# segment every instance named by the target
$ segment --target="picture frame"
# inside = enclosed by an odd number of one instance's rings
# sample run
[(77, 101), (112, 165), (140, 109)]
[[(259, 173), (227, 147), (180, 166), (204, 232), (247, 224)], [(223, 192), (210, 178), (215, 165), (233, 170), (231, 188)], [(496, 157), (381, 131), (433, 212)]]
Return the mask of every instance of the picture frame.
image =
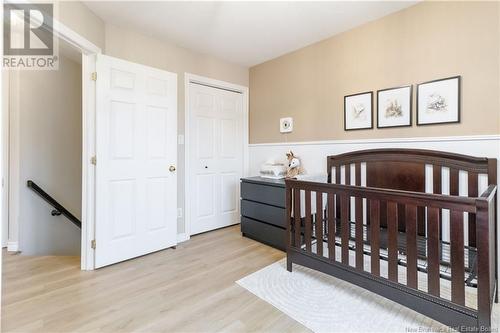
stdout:
[(455, 76), (421, 83), (417, 85), (417, 126), (427, 125), (442, 124), (460, 123), (461, 97), (461, 76)]
[(369, 129), (373, 129), (373, 92), (368, 92), (360, 93), (344, 96), (344, 131)]
[(412, 101), (413, 85), (406, 85), (408, 86), (403, 86), (384, 89), (377, 91), (377, 128), (412, 127)]

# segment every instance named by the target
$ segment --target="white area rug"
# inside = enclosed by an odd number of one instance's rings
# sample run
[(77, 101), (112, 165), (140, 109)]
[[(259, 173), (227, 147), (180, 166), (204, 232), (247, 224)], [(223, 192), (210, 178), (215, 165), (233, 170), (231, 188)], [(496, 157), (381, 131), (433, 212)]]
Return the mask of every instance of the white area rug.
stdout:
[[(283, 259), (237, 281), (239, 285), (270, 304), (305, 326), (315, 332), (450, 332), (449, 328), (440, 323), (396, 303), (356, 286), (328, 275), (294, 264), (292, 274), (286, 270), (286, 259)], [(495, 304), (493, 319), (494, 324), (493, 332), (498, 326), (500, 308)]]

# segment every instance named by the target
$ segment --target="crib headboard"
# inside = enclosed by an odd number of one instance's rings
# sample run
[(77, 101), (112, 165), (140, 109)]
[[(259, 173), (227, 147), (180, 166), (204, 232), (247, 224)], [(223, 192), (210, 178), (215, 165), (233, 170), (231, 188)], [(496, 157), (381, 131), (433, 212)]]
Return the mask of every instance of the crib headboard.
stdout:
[[(391, 148), (392, 149), (377, 149), (356, 151), (338, 155), (328, 156), (327, 161), (328, 182), (332, 183), (354, 185), (362, 186), (362, 165), (366, 163), (366, 170), (363, 174), (366, 178), (366, 186), (373, 187), (411, 191), (426, 192), (426, 165), (432, 165), (432, 193), (442, 194), (443, 174), (443, 168), (449, 168), (449, 180), (445, 183), (449, 184), (449, 195), (458, 195), (460, 186), (460, 171), (467, 171), (467, 191), (469, 197), (478, 197), (478, 187), (480, 175), (487, 175), (488, 184), (497, 184), (497, 159), (475, 157), (439, 151), (428, 150)], [(425, 224), (423, 220), (423, 213), (420, 214), (418, 230), (420, 234), (425, 234)], [(404, 216), (400, 216), (400, 221), (404, 221)], [(404, 222), (399, 226), (404, 230)], [(350, 176), (354, 172), (354, 177)]]
[[(332, 170), (335, 168), (354, 164), (355, 179), (352, 185), (361, 185), (361, 164), (366, 162), (366, 186), (412, 191), (425, 191), (425, 185), (426, 165), (431, 165), (433, 169), (433, 193), (441, 194), (441, 168), (449, 168), (450, 180), (450, 195), (458, 195), (458, 175), (461, 170), (468, 172), (469, 190), (473, 190), (473, 184), (477, 186), (478, 176), (485, 173), (488, 177), (488, 183), (497, 185), (497, 177), (496, 159), (475, 157), (464, 155), (430, 150), (389, 148), (391, 149), (377, 149), (356, 151), (339, 155), (327, 156), (328, 180), (333, 183), (340, 181), (340, 173), (336, 172), (336, 179), (332, 179)], [(345, 168), (346, 178), (350, 179), (352, 168)], [(469, 191), (469, 196), (478, 196), (477, 191)]]

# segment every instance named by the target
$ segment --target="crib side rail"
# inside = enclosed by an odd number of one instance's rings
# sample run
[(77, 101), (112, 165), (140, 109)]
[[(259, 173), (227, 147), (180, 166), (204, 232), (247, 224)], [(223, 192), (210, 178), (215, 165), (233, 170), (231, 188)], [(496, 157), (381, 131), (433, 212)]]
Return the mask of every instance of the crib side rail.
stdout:
[(303, 181), (291, 179), (285, 181), (287, 190), (292, 189), (315, 191), (340, 195), (344, 194), (353, 197), (362, 197), (366, 199), (374, 199), (388, 201), (394, 201), (400, 203), (422, 206), (434, 207), (444, 209), (460, 209), (465, 212), (476, 212), (476, 198), (454, 196), (410, 191), (386, 189), (349, 185)]
[[(438, 318), (429, 312), (431, 317), (449, 324), (462, 315), (465, 323), (479, 327), (489, 327), (492, 302), (497, 282), (495, 240), (496, 220), (496, 186), (492, 185), (480, 198), (452, 196), (395, 190), (294, 180), (286, 180), (287, 252), (314, 257), (346, 270), (419, 297), (424, 297), (425, 301), (446, 308), (449, 313)], [(444, 296), (441, 283), (443, 258), (443, 241), (440, 230), (444, 210), (449, 214), (450, 241), (446, 244), (449, 251), (449, 295)], [(477, 253), (477, 264), (465, 242), (466, 216), (475, 216), (476, 221)], [(467, 269), (475, 271), (477, 267), (477, 304), (467, 304), (465, 292)], [(417, 234), (417, 221), (421, 220), (422, 211), (427, 225), (427, 236), (423, 238)], [(399, 221), (405, 221), (405, 231), (401, 232), (398, 228)], [(421, 272), (425, 272), (425, 284), (421, 280)], [(425, 271), (420, 266), (422, 260), (426, 262)], [(402, 268), (401, 254), (405, 258)], [(381, 220), (386, 222), (382, 228)]]
[(491, 323), (491, 311), (495, 295), (498, 291), (497, 237), (496, 205), (497, 197), (497, 186), (491, 184), (482, 195), (477, 200), (476, 229), (477, 240), (478, 262), (478, 319), (480, 327), (490, 328)]

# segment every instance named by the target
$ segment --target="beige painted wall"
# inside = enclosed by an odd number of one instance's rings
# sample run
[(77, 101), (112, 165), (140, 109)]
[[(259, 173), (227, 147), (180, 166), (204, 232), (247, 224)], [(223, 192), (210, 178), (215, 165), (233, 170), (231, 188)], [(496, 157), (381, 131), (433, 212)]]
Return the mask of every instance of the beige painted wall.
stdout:
[(105, 38), (104, 36), (105, 30), (103, 21), (83, 4), (77, 1), (59, 1), (58, 4), (59, 16), (58, 14), (59, 21), (99, 47), (104, 51), (105, 44), (104, 43)]
[[(133, 31), (106, 24), (105, 31), (105, 47), (107, 55), (173, 72), (178, 74), (178, 134), (184, 134), (184, 72), (195, 74), (246, 86), (249, 84), (249, 73), (248, 68), (219, 60), (213, 57), (201, 54), (152, 38), (145, 36)], [(178, 145), (178, 207), (184, 208), (184, 145)], [(178, 233), (184, 233), (184, 218), (178, 220)]]
[[(270, 61), (250, 68), (250, 143), (341, 139), (498, 134), (500, 121), (499, 81), (500, 55), (499, 24), (500, 6), (499, 2), (425, 2)], [(413, 128), (378, 129), (344, 132), (343, 127), (343, 97), (353, 93), (376, 90), (403, 85), (413, 84), (454, 75), (462, 75), (462, 120), (460, 124), (416, 127), (415, 103), (413, 109)], [(279, 133), (279, 118), (291, 115), (294, 119), (294, 132), (285, 136)], [(376, 128), (376, 101), (375, 97), (374, 124)]]
[(77, 217), (81, 218), (81, 164), (82, 142), (81, 83), (81, 65), (65, 57), (60, 54), (59, 71), (21, 71), (12, 74), (11, 100), (17, 100), (17, 107), (11, 109), (11, 121), (19, 121), (19, 138), (10, 141), (12, 145), (18, 144), (19, 154), (19, 213), (19, 245), (24, 255), (80, 255), (80, 230), (62, 216), (52, 217), (50, 213), (52, 208), (25, 185), (30, 178)]

